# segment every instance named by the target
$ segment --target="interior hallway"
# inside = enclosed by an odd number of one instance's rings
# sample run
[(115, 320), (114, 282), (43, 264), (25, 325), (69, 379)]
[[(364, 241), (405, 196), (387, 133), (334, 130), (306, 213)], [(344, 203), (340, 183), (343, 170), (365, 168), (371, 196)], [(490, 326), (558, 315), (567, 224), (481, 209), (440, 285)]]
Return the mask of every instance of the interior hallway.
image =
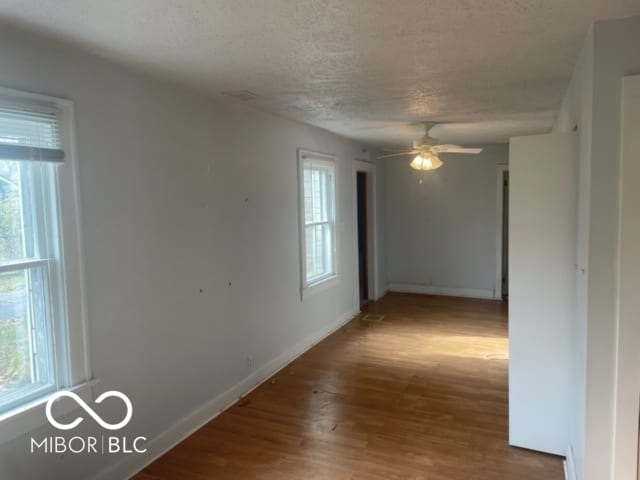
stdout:
[[(563, 476), (561, 458), (507, 446), (507, 361), (503, 359), (507, 351), (506, 305), (501, 302), (404, 294), (389, 294), (379, 301), (368, 305), (363, 313), (302, 356), (136, 476), (138, 480), (176, 479), (187, 480), (222, 479), (353, 479), (504, 480), (561, 480)], [(367, 313), (385, 317), (365, 319)]]

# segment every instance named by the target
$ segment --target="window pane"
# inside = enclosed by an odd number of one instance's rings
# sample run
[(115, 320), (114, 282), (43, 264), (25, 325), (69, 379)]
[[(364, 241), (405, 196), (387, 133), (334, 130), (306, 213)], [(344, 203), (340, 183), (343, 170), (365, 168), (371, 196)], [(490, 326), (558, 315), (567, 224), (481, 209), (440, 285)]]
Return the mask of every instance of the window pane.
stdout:
[(25, 244), (25, 218), (23, 214), (23, 204), (21, 192), (22, 178), (21, 172), (25, 171), (25, 166), (20, 162), (0, 160), (0, 262), (22, 258), (26, 257)]
[(304, 218), (306, 224), (311, 223), (325, 222), (330, 220), (330, 203), (332, 195), (331, 190), (331, 177), (329, 168), (325, 167), (317, 167), (309, 164), (304, 168), (303, 177), (304, 199)]
[(312, 223), (313, 200), (312, 189), (312, 170), (305, 167), (303, 174), (304, 175), (303, 180), (304, 204), (304, 219), (305, 223)]
[(312, 221), (317, 222), (326, 221), (325, 214), (325, 204), (326, 198), (323, 187), (325, 185), (324, 178), (325, 172), (320, 169), (312, 169), (313, 179), (312, 187), (313, 193), (313, 204)]
[(328, 275), (333, 272), (332, 257), (333, 252), (331, 224), (325, 222), (324, 224), (312, 225), (305, 227), (306, 237), (306, 263), (307, 283)]
[(54, 384), (51, 331), (48, 319), (44, 267), (36, 267), (27, 269), (0, 274), (0, 411), (11, 408), (16, 400), (22, 399), (32, 391)]
[(0, 395), (11, 389), (30, 383), (31, 373), (29, 330), (27, 319), (26, 277), (25, 272), (13, 273), (0, 275)]
[(307, 282), (317, 276), (316, 268), (315, 255), (315, 226), (305, 226), (305, 241), (306, 263), (306, 278)]
[(323, 266), (325, 274), (333, 273), (333, 261), (332, 228), (332, 224), (329, 223), (321, 225), (322, 229), (323, 243), (324, 250), (323, 257)]

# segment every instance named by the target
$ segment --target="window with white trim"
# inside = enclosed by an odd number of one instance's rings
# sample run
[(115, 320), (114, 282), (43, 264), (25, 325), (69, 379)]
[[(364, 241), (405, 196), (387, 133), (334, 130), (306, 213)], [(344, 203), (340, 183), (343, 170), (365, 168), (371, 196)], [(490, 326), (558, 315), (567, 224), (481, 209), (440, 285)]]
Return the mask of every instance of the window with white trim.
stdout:
[(299, 155), (299, 167), (301, 227), (301, 241), (302, 285), (303, 289), (312, 286), (336, 276), (336, 195), (335, 160), (331, 156), (300, 150)]
[[(71, 144), (71, 103), (63, 100), (61, 105), (46, 97), (0, 89), (0, 415), (41, 398), (60, 388), (72, 386), (90, 377), (86, 356), (86, 333), (84, 323), (80, 260), (75, 177), (71, 156), (66, 152)], [(66, 271), (67, 264), (73, 267), (71, 272)]]

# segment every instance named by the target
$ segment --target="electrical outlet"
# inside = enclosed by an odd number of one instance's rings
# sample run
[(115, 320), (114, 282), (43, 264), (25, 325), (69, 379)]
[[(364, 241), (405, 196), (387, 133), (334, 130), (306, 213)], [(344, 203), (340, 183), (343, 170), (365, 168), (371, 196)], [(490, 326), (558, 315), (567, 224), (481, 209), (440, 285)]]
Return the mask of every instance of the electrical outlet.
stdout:
[(246, 359), (247, 370), (249, 371), (253, 370), (254, 364), (254, 358), (251, 356), (247, 356)]

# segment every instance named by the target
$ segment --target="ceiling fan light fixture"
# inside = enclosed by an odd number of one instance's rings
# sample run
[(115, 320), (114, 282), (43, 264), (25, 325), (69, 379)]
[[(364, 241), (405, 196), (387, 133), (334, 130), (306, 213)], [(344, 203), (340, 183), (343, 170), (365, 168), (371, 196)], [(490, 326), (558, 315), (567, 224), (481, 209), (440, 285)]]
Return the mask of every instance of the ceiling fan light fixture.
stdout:
[(410, 167), (416, 170), (421, 170), (422, 168), (422, 166), (423, 158), (419, 155), (415, 157), (410, 164)]
[(410, 164), (413, 169), (426, 171), (430, 170), (434, 170), (442, 166), (442, 162), (435, 154), (431, 153), (421, 153), (416, 156)]

